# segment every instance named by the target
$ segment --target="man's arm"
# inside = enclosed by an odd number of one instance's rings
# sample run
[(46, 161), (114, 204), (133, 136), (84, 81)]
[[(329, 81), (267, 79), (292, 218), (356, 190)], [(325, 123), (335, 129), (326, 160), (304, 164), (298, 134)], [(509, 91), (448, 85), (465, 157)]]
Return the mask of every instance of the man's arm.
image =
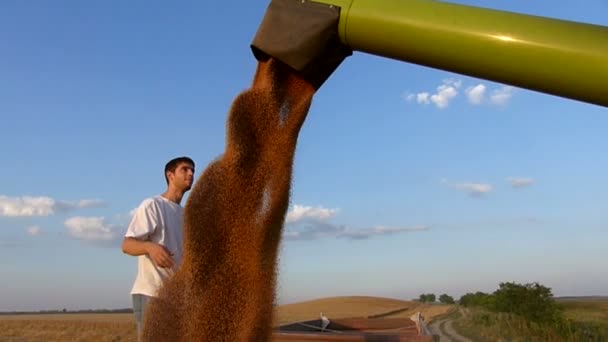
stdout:
[(147, 254), (158, 267), (169, 268), (173, 267), (173, 261), (172, 254), (162, 245), (149, 241), (140, 240), (130, 237), (125, 237), (121, 246), (123, 253), (134, 256), (137, 256)]

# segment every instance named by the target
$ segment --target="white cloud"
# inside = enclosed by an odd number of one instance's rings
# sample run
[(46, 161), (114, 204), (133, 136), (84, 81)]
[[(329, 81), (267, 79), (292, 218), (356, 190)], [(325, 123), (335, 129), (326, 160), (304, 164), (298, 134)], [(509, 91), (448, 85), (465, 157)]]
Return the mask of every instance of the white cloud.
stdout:
[(421, 104), (427, 105), (431, 103), (435, 104), (438, 108), (442, 109), (448, 106), (450, 101), (458, 95), (458, 89), (461, 85), (463, 83), (459, 80), (445, 79), (436, 89), (436, 93), (432, 94), (428, 92), (422, 92), (413, 94), (411, 93), (404, 96), (405, 100), (409, 102), (416, 101), (416, 103)]
[(287, 223), (300, 221), (308, 219), (317, 220), (326, 220), (331, 218), (335, 216), (339, 209), (332, 209), (320, 207), (313, 207), (309, 206), (295, 205), (291, 211), (287, 213), (286, 220)]
[(515, 177), (508, 177), (507, 180), (511, 185), (512, 187), (517, 188), (521, 188), (525, 187), (530, 186), (535, 183), (535, 180), (531, 178)]
[(27, 231), (28, 235), (33, 236), (37, 236), (42, 235), (43, 231), (42, 231), (41, 227), (35, 225), (27, 228)]
[(87, 199), (75, 201), (68, 201), (56, 200), (50, 197), (40, 196), (37, 197), (31, 196), (11, 197), (0, 195), (0, 216), (17, 217), (46, 216), (52, 215), (58, 212), (70, 211), (75, 209), (99, 207), (105, 205), (105, 202), (95, 199)]
[(493, 188), (491, 184), (472, 182), (467, 182), (451, 183), (444, 179), (442, 182), (447, 184), (450, 187), (467, 192), (474, 197), (479, 197), (491, 192)]
[(471, 104), (477, 105), (481, 104), (484, 100), (485, 93), (486, 89), (486, 86), (482, 84), (475, 85), (477, 86), (467, 88), (466, 93), (468, 99)]
[(283, 237), (287, 240), (314, 240), (324, 238), (344, 238), (356, 240), (367, 239), (376, 236), (403, 233), (417, 231), (428, 230), (429, 228), (424, 226), (408, 227), (393, 227), (377, 226), (365, 229), (353, 229), (344, 225), (340, 225), (328, 222), (332, 218), (336, 215), (339, 209), (329, 209), (321, 207), (314, 208), (307, 206), (296, 205), (287, 215), (285, 230)]
[(68, 230), (68, 234), (76, 239), (88, 241), (109, 241), (113, 240), (118, 236), (113, 226), (106, 221), (104, 217), (88, 217), (76, 216), (68, 219), (63, 223)]
[(26, 196), (13, 198), (5, 196), (0, 196), (0, 216), (7, 216), (11, 217), (20, 216), (47, 216), (54, 213), (54, 207), (56, 203), (52, 198), (46, 197), (32, 197)]
[(336, 236), (342, 238), (346, 238), (358, 240), (364, 239), (368, 239), (374, 236), (388, 235), (411, 232), (431, 230), (428, 226), (401, 227), (393, 227), (377, 226), (367, 229), (360, 229), (356, 230), (352, 229), (347, 229), (341, 232)]
[(285, 228), (284, 238), (287, 240), (312, 240), (329, 237), (336, 236), (346, 229), (345, 227), (326, 222), (316, 221), (317, 222), (312, 221), (305, 224), (287, 224)]
[(430, 94), (426, 92), (422, 93), (416, 94), (416, 99), (417, 103), (422, 104), (428, 104), (430, 103), (429, 98)]
[(430, 230), (430, 228), (426, 226), (402, 227), (389, 227), (377, 226), (369, 228), (359, 229), (355, 229), (342, 225), (338, 225), (322, 222), (311, 222), (299, 228), (288, 225), (284, 234), (285, 240), (314, 240), (324, 238), (344, 238), (354, 240), (368, 239), (377, 236), (397, 234), (403, 233)]
[(510, 86), (503, 86), (502, 88), (494, 90), (490, 96), (490, 102), (495, 105), (505, 105), (511, 98), (512, 97), (514, 88)]
[(462, 82), (461, 80), (449, 79), (444, 79), (443, 82), (444, 85), (447, 85), (452, 86), (456, 88), (460, 88), (462, 84)]
[(438, 88), (438, 93), (431, 96), (431, 100), (437, 107), (441, 109), (446, 108), (449, 104), (450, 100), (451, 100), (459, 93), (453, 86), (443, 85)]
[(97, 208), (105, 206), (106, 204), (104, 201), (96, 199), (82, 199), (84, 200), (72, 201), (57, 201), (56, 207), (57, 211), (64, 211), (77, 209), (90, 208)]
[(107, 204), (105, 201), (97, 199), (84, 199), (76, 202), (75, 206), (78, 208), (96, 208), (105, 206)]
[[(461, 80), (446, 79), (437, 87), (435, 93), (431, 93), (427, 91), (415, 93), (404, 93), (402, 97), (408, 102), (414, 102), (423, 105), (434, 104), (440, 109), (444, 109), (448, 107), (452, 100), (456, 98), (459, 94), (459, 90), (463, 84)], [(465, 94), (470, 104), (475, 105), (489, 104), (494, 105), (506, 105), (513, 95), (514, 88), (510, 86), (503, 86), (494, 90), (488, 95), (489, 88), (485, 84), (480, 83), (466, 88)]]
[(431, 94), (427, 92), (422, 92), (417, 94), (411, 93), (404, 93), (403, 98), (408, 102), (415, 102), (419, 104), (430, 104), (430, 98)]

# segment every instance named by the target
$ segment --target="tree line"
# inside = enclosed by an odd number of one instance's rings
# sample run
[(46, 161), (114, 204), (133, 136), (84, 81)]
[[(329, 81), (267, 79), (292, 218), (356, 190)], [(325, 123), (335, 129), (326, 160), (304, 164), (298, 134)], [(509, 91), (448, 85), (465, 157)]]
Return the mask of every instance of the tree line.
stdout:
[[(523, 320), (528, 332), (536, 332), (548, 338), (554, 333), (558, 336), (566, 337), (576, 340), (582, 339), (592, 341), (603, 340), (607, 331), (598, 324), (591, 322), (579, 322), (565, 317), (564, 309), (554, 298), (551, 289), (536, 282), (523, 284), (512, 282), (501, 282), (498, 289), (491, 293), (485, 293), (480, 291), (467, 293), (461, 296), (459, 300), (455, 303), (451, 297), (445, 294), (439, 297), (439, 302), (449, 304), (458, 304), (463, 307), (480, 309), (475, 316), (477, 323), (487, 326), (497, 324), (492, 318), (499, 318), (506, 321), (508, 326), (518, 324), (517, 318)], [(425, 303), (436, 303), (436, 296), (432, 293), (420, 294), (419, 301)]]

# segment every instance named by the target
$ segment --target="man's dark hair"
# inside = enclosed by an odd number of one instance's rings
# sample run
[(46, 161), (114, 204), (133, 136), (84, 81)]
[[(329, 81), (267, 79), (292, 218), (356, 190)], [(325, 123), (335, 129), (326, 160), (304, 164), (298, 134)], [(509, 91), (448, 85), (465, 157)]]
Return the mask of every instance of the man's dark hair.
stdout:
[(187, 163), (191, 164), (193, 168), (195, 167), (195, 163), (194, 162), (191, 158), (184, 156), (180, 157), (178, 157), (171, 160), (165, 165), (165, 169), (164, 173), (167, 184), (169, 184), (169, 181), (167, 176), (167, 172), (174, 172), (178, 165), (182, 163)]

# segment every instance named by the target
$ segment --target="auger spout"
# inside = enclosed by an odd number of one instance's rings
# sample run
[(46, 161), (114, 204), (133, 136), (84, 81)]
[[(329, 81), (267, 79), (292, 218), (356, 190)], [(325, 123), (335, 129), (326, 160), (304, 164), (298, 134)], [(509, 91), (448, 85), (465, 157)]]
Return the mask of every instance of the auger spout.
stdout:
[[(284, 5), (300, 8), (290, 14), (292, 19), (286, 21), (287, 26), (280, 29), (284, 32), (311, 24), (299, 18), (305, 12), (304, 8), (318, 8), (323, 4), (338, 14), (339, 20), (330, 24), (344, 49), (360, 52), (457, 73), (602, 106), (608, 107), (608, 27), (584, 23), (430, 0), (272, 0), (271, 5), (280, 3)], [(305, 48), (294, 44), (290, 53), (296, 55), (308, 53)], [(314, 38), (324, 42), (324, 36), (318, 35)], [(342, 52), (341, 59), (349, 55)]]

